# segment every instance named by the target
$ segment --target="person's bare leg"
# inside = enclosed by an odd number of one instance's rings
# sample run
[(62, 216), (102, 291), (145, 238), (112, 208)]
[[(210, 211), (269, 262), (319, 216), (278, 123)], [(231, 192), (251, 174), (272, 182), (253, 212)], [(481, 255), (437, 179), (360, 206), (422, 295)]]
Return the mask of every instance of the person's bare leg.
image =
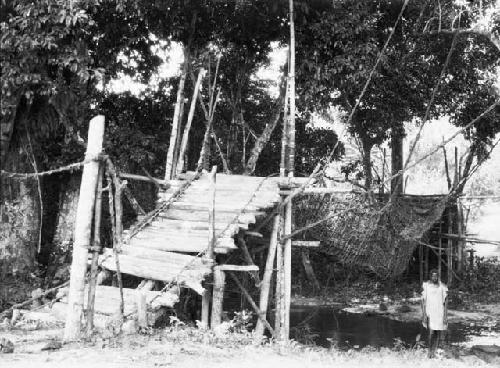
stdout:
[(438, 330), (434, 331), (433, 332), (433, 337), (432, 350), (431, 357), (434, 357), (439, 344), (440, 336), (440, 331)]
[(428, 342), (428, 357), (431, 358), (432, 358), (434, 354), (433, 351), (433, 337), (434, 331), (431, 329), (429, 329)]

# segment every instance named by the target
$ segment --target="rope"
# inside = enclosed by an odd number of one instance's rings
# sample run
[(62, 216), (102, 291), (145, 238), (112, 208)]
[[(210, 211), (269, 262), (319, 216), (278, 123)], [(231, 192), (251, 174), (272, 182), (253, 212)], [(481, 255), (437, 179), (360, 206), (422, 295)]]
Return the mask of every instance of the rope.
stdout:
[(10, 172), (3, 170), (0, 171), (0, 176), (7, 178), (16, 179), (26, 179), (35, 178), (57, 174), (62, 172), (71, 171), (79, 169), (88, 163), (101, 160), (106, 156), (104, 155), (99, 155), (95, 157), (87, 158), (80, 162), (73, 163), (65, 166), (50, 170), (36, 173), (20, 173)]

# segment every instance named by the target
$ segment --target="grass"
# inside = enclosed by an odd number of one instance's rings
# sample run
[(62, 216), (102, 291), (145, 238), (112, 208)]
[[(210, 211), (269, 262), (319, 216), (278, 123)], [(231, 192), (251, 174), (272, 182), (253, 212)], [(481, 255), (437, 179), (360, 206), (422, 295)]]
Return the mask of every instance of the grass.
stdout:
[(264, 367), (275, 368), (283, 366), (290, 368), (307, 368), (338, 367), (349, 368), (406, 367), (433, 368), (437, 366), (455, 368), (478, 367), (492, 367), (477, 358), (469, 355), (452, 358), (442, 357), (430, 360), (426, 356), (426, 350), (421, 348), (407, 349), (401, 347), (376, 349), (369, 347), (358, 350), (353, 349), (345, 351), (336, 349), (327, 349), (299, 344), (295, 342), (285, 345), (269, 342), (262, 344), (255, 344), (249, 332), (228, 332), (223, 329), (216, 331), (203, 331), (196, 328), (182, 325), (161, 330), (157, 330), (148, 335), (131, 335), (105, 338), (100, 334), (87, 341), (68, 344), (58, 351), (50, 352), (30, 351), (29, 346), (33, 347), (43, 339), (38, 335), (38, 340), (32, 340), (25, 334), (15, 341), (17, 353), (0, 356), (1, 366), (13, 368), (22, 367), (50, 368), (65, 367), (77, 368), (108, 367), (147, 367), (210, 368), (232, 367), (245, 368)]

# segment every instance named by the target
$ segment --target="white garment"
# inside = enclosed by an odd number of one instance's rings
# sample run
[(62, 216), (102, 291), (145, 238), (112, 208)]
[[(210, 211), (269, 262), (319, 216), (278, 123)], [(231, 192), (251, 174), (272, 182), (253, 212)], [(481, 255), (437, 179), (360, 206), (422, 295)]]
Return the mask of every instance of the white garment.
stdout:
[(429, 329), (434, 330), (447, 330), (447, 322), (445, 319), (445, 303), (448, 291), (447, 286), (440, 282), (437, 285), (429, 281), (423, 283), (422, 300), (426, 315), (429, 319)]

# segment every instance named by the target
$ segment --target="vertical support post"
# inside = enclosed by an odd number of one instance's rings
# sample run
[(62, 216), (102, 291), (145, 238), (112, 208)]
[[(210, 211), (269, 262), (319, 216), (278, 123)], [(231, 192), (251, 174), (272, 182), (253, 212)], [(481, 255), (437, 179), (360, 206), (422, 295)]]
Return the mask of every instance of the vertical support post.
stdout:
[(213, 297), (212, 304), (211, 325), (212, 330), (221, 323), (223, 310), (223, 301), (225, 286), (225, 272), (221, 270), (216, 267), (214, 270), (214, 278)]
[(427, 280), (429, 276), (429, 253), (430, 255), (429, 248), (427, 247), (425, 247), (424, 256), (424, 279), (426, 279)]
[(177, 175), (181, 173), (184, 167), (184, 157), (187, 149), (189, 134), (192, 122), (194, 116), (197, 98), (201, 84), (202, 79), (206, 73), (204, 69), (201, 68), (198, 75), (194, 90), (187, 121), (182, 138), (176, 171)]
[(277, 239), (276, 262), (276, 281), (275, 304), (275, 329), (276, 337), (280, 338), (281, 334), (282, 324), (282, 314), (283, 294), (284, 290), (283, 285), (283, 246), (280, 240), (283, 233), (283, 211), (280, 211), (278, 217), (279, 227), (278, 234), (280, 234)]
[(386, 159), (386, 148), (383, 148), (383, 159), (382, 168), (381, 185), (379, 191), (379, 192), (382, 197), (385, 193), (385, 175)]
[(288, 146), (289, 150), (288, 167), (288, 176), (294, 177), (295, 144), (295, 40), (294, 17), (294, 0), (289, 0), (290, 33), (290, 47), (289, 80), (290, 111), (289, 112), (289, 137)]
[(124, 303), (123, 286), (122, 277), (119, 264), (119, 258), (118, 254), (121, 252), (123, 239), (123, 224), (122, 219), (123, 215), (122, 198), (122, 184), (115, 170), (113, 177), (113, 179), (115, 190), (115, 197), (114, 201), (115, 211), (115, 233), (116, 231), (114, 246), (115, 259), (120, 296), (120, 312), (123, 319), (124, 313)]
[(457, 270), (459, 274), (463, 271), (464, 265), (464, 253), (465, 243), (463, 239), (465, 234), (464, 227), (464, 222), (463, 209), (462, 204), (458, 198), (457, 201), (457, 212), (456, 216), (457, 228), (457, 234), (459, 235), (459, 239), (457, 243)]
[[(88, 249), (90, 244), (92, 220), (94, 212), (96, 189), (99, 171), (99, 161), (92, 161), (85, 164), (83, 171), (78, 205), (77, 209), (71, 270), (67, 313), (64, 334), (64, 341), (70, 341), (80, 338), (81, 328), (81, 322), (83, 315), (85, 276), (87, 268)], [(105, 118), (101, 115), (94, 118), (90, 121), (85, 159), (88, 160), (96, 158), (102, 151), (102, 146), (104, 134)]]
[[(452, 282), (453, 274), (453, 240), (449, 237), (448, 236), (447, 243), (447, 283), (448, 287), (450, 287)], [(453, 211), (451, 207), (451, 205), (448, 209), (448, 234), (452, 234), (453, 232)]]
[(419, 246), (419, 277), (420, 285), (423, 285), (423, 246), (421, 243)]
[[(280, 220), (278, 215), (275, 215), (273, 222), (273, 226), (268, 253), (266, 261), (265, 269), (261, 285), (261, 290), (259, 302), (259, 309), (265, 319), (266, 319), (269, 296), (271, 281), (276, 250), (278, 243), (278, 236)], [(254, 334), (258, 340), (261, 338), (264, 332), (264, 324), (262, 320), (258, 318)]]
[(139, 330), (148, 328), (147, 313), (146, 291), (144, 290), (137, 290), (136, 296), (137, 312), (137, 325), (139, 329)]
[(172, 179), (174, 163), (174, 151), (176, 146), (176, 142), (179, 129), (179, 123), (181, 116), (181, 111), (184, 99), (184, 89), (188, 66), (189, 62), (187, 49), (185, 47), (184, 52), (184, 61), (183, 70), (181, 76), (177, 93), (177, 97), (172, 124), (172, 128), (170, 138), (166, 161), (165, 180), (168, 180)]
[[(289, 339), (290, 321), (290, 314), (291, 292), (291, 259), (292, 255), (291, 238), (287, 238), (284, 244), (283, 258), (284, 268), (284, 327), (282, 331), (282, 335), (285, 341)], [(290, 201), (285, 207), (285, 212), (284, 235), (289, 236), (292, 231), (292, 202)]]
[(99, 168), (98, 180), (97, 184), (95, 205), (94, 212), (94, 230), (92, 252), (92, 257), (90, 269), (90, 275), (88, 291), (88, 298), (86, 314), (87, 324), (87, 335), (92, 332), (94, 325), (94, 312), (95, 296), (97, 281), (99, 252), (101, 247), (100, 240), (101, 214), (102, 204), (102, 189), (103, 171), (104, 167), (102, 163), (100, 163)]
[[(210, 193), (209, 200), (208, 229), (209, 227), (208, 236), (208, 250), (206, 256), (206, 258), (213, 260), (215, 258), (214, 251), (216, 238), (215, 233), (215, 207), (216, 185), (216, 175), (217, 167), (214, 165), (209, 176)], [(207, 286), (202, 296), (202, 323), (206, 329), (209, 327), (210, 308), (211, 291), (209, 286)]]
[(439, 225), (438, 244), (439, 249), (438, 250), (438, 265), (437, 263), (438, 270), (439, 280), (442, 281), (442, 245), (443, 247), (442, 240), (442, 224), (443, 218), (441, 218), (440, 221)]
[(289, 92), (289, 86), (288, 77), (287, 75), (285, 89), (286, 87), (284, 107), (283, 122), (283, 126), (281, 144), (280, 172), (280, 177), (286, 177), (286, 171), (288, 164), (288, 116)]

